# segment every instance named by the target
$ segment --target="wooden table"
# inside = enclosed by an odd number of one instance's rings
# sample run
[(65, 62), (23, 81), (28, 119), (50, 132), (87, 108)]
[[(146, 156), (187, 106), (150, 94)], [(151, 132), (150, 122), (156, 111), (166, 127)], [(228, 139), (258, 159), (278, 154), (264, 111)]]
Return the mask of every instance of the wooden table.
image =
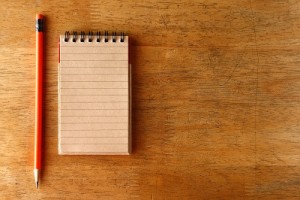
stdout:
[[(3, 1), (0, 8), (0, 105), (1, 109), (0, 126), (0, 199), (274, 199), (300, 199), (300, 8), (300, 0), (278, 1), (243, 0), (239, 1), (134, 1), (92, 0), (76, 1), (56, 0), (50, 1)], [(129, 156), (59, 156), (57, 148), (57, 86), (58, 36), (67, 30), (86, 31), (93, 30), (124, 31), (132, 38), (133, 72), (133, 154)], [(35, 15), (38, 11), (46, 15), (46, 26), (45, 120), (43, 173), (40, 188), (36, 190), (33, 177), (34, 100), (35, 96)]]

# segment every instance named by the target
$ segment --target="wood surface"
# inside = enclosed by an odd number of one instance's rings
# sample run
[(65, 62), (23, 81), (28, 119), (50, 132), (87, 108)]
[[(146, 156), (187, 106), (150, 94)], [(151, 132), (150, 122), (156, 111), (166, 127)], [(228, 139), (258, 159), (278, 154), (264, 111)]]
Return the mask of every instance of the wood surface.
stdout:
[[(51, 1), (9, 0), (0, 2), (0, 104), (1, 108), (0, 127), (0, 199), (275, 199), (300, 199), (300, 55), (300, 0), (213, 0), (159, 1), (153, 0), (137, 1), (91, 0), (77, 1), (55, 0)], [(67, 30), (88, 31), (124, 31), (133, 39), (131, 50), (133, 69), (133, 154), (129, 156), (58, 156), (57, 91), (58, 38)], [(45, 98), (43, 171), (40, 189), (36, 190), (33, 177), (34, 104), (35, 88), (35, 15), (38, 11), (46, 16), (46, 49)]]

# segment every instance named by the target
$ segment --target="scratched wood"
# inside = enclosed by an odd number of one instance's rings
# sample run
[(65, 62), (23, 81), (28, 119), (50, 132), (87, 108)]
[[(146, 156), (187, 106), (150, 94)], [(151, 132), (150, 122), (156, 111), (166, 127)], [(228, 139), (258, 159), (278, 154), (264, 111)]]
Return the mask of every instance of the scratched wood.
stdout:
[[(2, 2), (0, 9), (0, 104), (1, 108), (0, 127), (0, 199), (300, 199), (300, 55), (300, 19), (299, 0), (286, 0), (196, 1), (119, 1), (109, 0), (99, 1), (91, 0), (77, 1), (56, 0), (50, 1), (17, 0)], [(133, 154), (129, 156), (59, 156), (57, 145), (57, 68), (58, 53), (57, 44), (59, 35), (67, 31), (93, 30), (125, 31), (132, 39), (133, 89)], [(36, 191), (33, 176), (34, 97), (35, 91), (35, 12), (46, 14), (46, 31), (45, 118), (43, 173), (40, 188)]]

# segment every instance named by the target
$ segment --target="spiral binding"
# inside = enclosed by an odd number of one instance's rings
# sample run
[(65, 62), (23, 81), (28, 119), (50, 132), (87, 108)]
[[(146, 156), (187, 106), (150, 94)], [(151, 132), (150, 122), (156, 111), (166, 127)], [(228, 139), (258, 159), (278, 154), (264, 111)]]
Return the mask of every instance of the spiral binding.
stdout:
[[(64, 40), (65, 42), (69, 42), (71, 38), (69, 30), (65, 32)], [(87, 36), (88, 38), (88, 42), (92, 42), (94, 40), (93, 33), (92, 31), (89, 31)], [(96, 42), (101, 42), (102, 36), (100, 31), (97, 31), (95, 37), (96, 35)], [(73, 31), (72, 43), (73, 42), (77, 42), (78, 38), (78, 35), (76, 31)], [(108, 31), (105, 31), (104, 34), (104, 43), (109, 42), (109, 35)], [(85, 40), (85, 33), (86, 32), (82, 31), (80, 33), (80, 42), (84, 42)], [(116, 36), (117, 38), (117, 34), (116, 32), (112, 32), (112, 37), (111, 42), (115, 42), (114, 43), (117, 41)], [(120, 35), (120, 42), (124, 42), (125, 38), (125, 36), (124, 32), (121, 32)]]

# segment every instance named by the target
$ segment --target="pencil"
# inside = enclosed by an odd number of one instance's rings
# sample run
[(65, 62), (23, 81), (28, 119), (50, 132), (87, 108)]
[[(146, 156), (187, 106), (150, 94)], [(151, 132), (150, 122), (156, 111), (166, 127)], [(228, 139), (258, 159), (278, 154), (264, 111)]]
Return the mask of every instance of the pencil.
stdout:
[(42, 103), (43, 99), (43, 45), (44, 19), (42, 15), (37, 13), (36, 18), (36, 85), (35, 108), (35, 136), (34, 159), (34, 176), (36, 187), (37, 188), (38, 188), (40, 176), (41, 168), (41, 163), (42, 143), (42, 128), (43, 120), (42, 122), (43, 114), (43, 107)]

